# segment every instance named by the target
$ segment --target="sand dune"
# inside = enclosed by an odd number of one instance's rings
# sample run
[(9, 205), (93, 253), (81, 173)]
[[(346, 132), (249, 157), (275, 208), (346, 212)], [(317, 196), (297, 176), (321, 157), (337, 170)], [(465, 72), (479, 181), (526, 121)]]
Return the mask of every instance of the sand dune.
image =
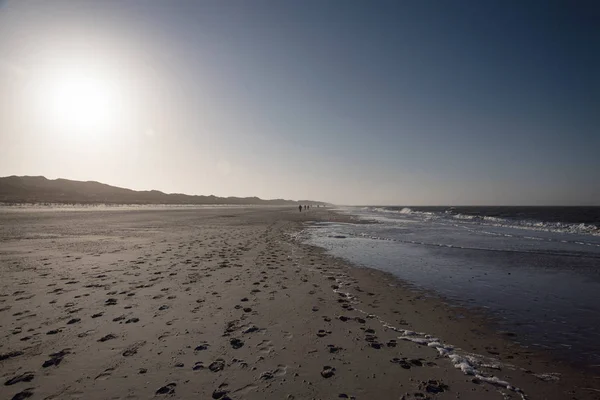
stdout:
[[(41, 176), (10, 176), (8, 177), (0, 177), (0, 202), (13, 203), (69, 203), (92, 204), (104, 203), (113, 204), (200, 204), (257, 205), (299, 205), (295, 201), (280, 199), (265, 200), (257, 197), (220, 197), (212, 195), (190, 195), (178, 193), (167, 194), (157, 190), (138, 191), (117, 187), (94, 181), (79, 181), (64, 179), (57, 179), (51, 180)], [(316, 201), (303, 200), (299, 203), (324, 204)]]

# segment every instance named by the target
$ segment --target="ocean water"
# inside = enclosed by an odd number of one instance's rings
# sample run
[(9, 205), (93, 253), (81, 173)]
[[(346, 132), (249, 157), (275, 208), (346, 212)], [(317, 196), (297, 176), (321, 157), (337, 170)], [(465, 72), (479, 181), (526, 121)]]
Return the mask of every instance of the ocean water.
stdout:
[(327, 249), (330, 254), (344, 258), (356, 264), (389, 272), (416, 287), (432, 291), (459, 305), (483, 309), (496, 320), (496, 329), (516, 333), (514, 339), (524, 345), (550, 351), (556, 356), (581, 365), (591, 366), (600, 364), (600, 207), (353, 207), (338, 210), (374, 223), (368, 224), (323, 223), (310, 225), (304, 232), (307, 242)]

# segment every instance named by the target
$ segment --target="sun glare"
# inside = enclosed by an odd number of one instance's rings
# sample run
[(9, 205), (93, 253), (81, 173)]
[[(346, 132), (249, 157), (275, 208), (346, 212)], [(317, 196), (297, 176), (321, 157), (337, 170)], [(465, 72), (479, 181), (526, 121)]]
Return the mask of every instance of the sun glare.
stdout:
[(61, 129), (66, 129), (79, 134), (91, 134), (103, 131), (115, 124), (118, 113), (118, 94), (113, 83), (107, 78), (98, 73), (86, 70), (61, 70), (43, 77), (36, 86), (39, 110), (44, 116), (44, 121)]

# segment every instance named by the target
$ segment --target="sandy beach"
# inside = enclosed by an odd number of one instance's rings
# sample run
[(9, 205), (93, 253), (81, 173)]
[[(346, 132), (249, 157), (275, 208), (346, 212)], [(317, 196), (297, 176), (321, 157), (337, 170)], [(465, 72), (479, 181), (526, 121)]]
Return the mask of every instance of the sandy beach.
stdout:
[(581, 371), (514, 344), (510, 332), (498, 333), (488, 328), (485, 318), (408, 287), (386, 273), (352, 266), (300, 241), (302, 229), (310, 221), (350, 221), (350, 217), (322, 208), (300, 213), (295, 207), (204, 207), (195, 208), (75, 210), (0, 210), (0, 399), (136, 399), (159, 398), (202, 399), (323, 399), (344, 398), (367, 399), (600, 399), (600, 379), (591, 371)]

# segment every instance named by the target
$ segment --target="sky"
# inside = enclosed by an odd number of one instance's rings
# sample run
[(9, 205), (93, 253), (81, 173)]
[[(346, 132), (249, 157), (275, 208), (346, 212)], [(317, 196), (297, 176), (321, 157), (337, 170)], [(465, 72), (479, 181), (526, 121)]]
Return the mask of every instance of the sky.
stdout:
[(453, 1), (257, 0), (163, 1), (0, 1), (0, 176), (29, 175), (96, 181), (133, 189), (208, 195), (321, 200), (338, 204), (419, 205), (600, 205), (600, 23), (600, 4), (595, 1)]

